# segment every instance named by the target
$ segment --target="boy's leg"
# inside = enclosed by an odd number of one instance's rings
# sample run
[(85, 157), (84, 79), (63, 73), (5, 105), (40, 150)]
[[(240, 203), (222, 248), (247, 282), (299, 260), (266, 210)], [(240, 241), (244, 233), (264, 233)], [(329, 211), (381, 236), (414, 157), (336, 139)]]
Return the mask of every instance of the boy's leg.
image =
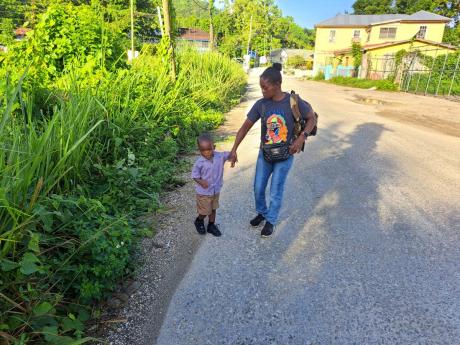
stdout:
[(258, 157), (256, 166), (256, 170), (254, 182), (254, 190), (256, 210), (257, 213), (262, 215), (265, 217), (268, 211), (266, 203), (266, 188), (271, 174), (273, 170), (273, 164), (265, 161), (261, 150)]
[(216, 215), (216, 210), (213, 210), (211, 214), (210, 213), (208, 220), (209, 218), (209, 224), (211, 224), (215, 223)]
[(274, 165), (271, 183), (270, 190), (270, 203), (268, 211), (266, 216), (266, 220), (270, 223), (274, 225), (277, 223), (280, 210), (281, 209), (284, 190), (285, 183), (289, 172), (293, 162), (294, 158), (292, 155), (290, 158), (284, 161), (275, 163)]
[(204, 224), (204, 220), (206, 216), (210, 215), (212, 211), (211, 208), (211, 204), (210, 200), (208, 196), (197, 195), (197, 210), (198, 216), (194, 222), (196, 229), (199, 234), (204, 234), (206, 233), (206, 229)]
[(216, 217), (216, 211), (219, 206), (219, 194), (217, 194), (212, 197), (212, 204), (211, 202), (212, 211), (210, 215), (209, 216), (209, 221), (207, 229), (207, 232), (217, 237), (221, 236), (221, 233), (219, 229), (216, 225), (215, 223)]

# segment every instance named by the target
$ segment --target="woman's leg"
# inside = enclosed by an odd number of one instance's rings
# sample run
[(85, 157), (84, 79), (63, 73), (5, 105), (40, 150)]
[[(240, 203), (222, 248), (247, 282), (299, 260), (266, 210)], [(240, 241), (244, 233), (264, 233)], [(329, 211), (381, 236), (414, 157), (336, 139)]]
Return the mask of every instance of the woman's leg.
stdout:
[(264, 216), (265, 217), (268, 211), (266, 203), (266, 188), (271, 174), (273, 170), (273, 164), (266, 162), (261, 151), (260, 150), (256, 166), (256, 172), (254, 182), (254, 192), (255, 198), (256, 212)]
[(275, 163), (273, 169), (273, 171), (270, 189), (270, 203), (269, 208), (265, 217), (267, 221), (274, 225), (277, 223), (282, 203), (283, 196), (285, 183), (289, 172), (293, 162), (294, 158), (292, 155), (290, 158), (284, 161)]

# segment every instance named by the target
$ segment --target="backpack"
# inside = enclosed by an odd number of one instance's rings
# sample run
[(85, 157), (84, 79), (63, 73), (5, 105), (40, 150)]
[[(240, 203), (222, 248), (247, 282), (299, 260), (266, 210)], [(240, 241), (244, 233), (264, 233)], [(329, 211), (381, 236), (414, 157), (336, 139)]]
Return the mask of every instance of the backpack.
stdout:
[[(298, 94), (296, 94), (294, 90), (291, 90), (290, 101), (291, 109), (293, 113), (294, 117), (295, 124), (294, 125), (294, 132), (293, 136), (294, 140), (302, 133), (305, 127), (306, 123), (304, 119), (302, 117), (299, 108), (298, 104), (300, 99)], [(316, 136), (317, 132), (318, 115), (315, 111), (316, 123), (313, 129), (310, 133), (309, 136)]]

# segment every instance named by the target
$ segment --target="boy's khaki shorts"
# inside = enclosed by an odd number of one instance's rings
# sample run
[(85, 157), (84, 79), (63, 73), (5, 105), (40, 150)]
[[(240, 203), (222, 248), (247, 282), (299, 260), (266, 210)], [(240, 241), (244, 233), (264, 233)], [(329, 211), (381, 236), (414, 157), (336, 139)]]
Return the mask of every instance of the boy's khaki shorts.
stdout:
[(220, 207), (219, 206), (219, 194), (216, 194), (212, 196), (200, 195), (197, 194), (196, 198), (197, 200), (197, 210), (198, 214), (202, 215), (206, 215), (206, 216), (211, 214), (213, 210), (215, 210)]

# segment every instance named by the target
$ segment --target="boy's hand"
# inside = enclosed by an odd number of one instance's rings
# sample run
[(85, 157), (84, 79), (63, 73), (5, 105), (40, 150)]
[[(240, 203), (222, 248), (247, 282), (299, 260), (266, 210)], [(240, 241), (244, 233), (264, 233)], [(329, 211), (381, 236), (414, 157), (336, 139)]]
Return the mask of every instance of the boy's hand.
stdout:
[(229, 158), (230, 164), (231, 162), (231, 166), (232, 168), (234, 167), (236, 162), (238, 161), (237, 157), (237, 153), (235, 151), (231, 151)]
[(207, 189), (209, 186), (208, 182), (204, 180), (200, 180), (199, 184), (205, 189)]

